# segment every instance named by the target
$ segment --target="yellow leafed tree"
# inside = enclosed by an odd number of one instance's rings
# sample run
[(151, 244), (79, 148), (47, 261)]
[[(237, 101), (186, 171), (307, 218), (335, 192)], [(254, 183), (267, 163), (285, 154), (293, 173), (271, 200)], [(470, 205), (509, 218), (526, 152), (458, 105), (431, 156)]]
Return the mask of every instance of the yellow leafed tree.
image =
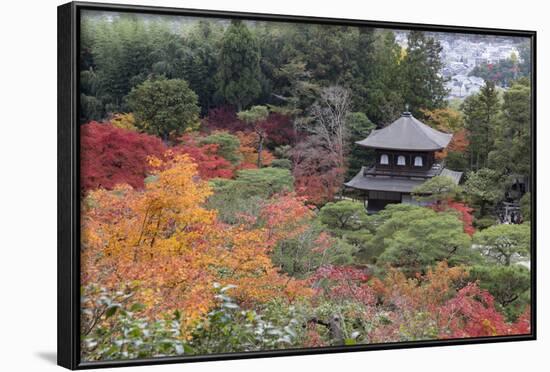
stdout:
[(204, 209), (203, 204), (212, 192), (207, 183), (200, 180), (197, 174), (196, 166), (187, 155), (168, 154), (165, 161), (151, 158), (151, 164), (158, 170), (149, 179), (143, 192), (135, 190), (122, 184), (111, 191), (99, 190), (91, 192), (82, 203), (82, 284), (95, 283), (114, 289), (123, 284), (134, 284), (137, 288), (137, 297), (146, 305), (150, 315), (178, 309), (183, 312), (188, 322), (192, 322), (206, 313), (215, 303), (213, 283), (237, 285), (229, 292), (245, 306), (283, 296), (289, 300), (309, 295), (310, 291), (303, 283), (278, 272), (273, 266), (269, 254), (275, 243), (269, 236), (269, 229), (246, 226), (228, 226), (217, 221), (215, 211)]

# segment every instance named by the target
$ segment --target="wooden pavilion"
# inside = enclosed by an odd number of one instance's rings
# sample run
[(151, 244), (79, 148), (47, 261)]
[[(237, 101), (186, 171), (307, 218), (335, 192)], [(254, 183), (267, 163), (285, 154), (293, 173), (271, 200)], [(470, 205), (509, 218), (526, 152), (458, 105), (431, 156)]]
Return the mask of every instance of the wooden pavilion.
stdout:
[(399, 119), (384, 128), (372, 131), (368, 137), (355, 143), (361, 146), (374, 149), (376, 164), (365, 166), (349, 181), (344, 184), (347, 190), (351, 190), (364, 200), (369, 213), (374, 213), (384, 208), (387, 204), (396, 203), (406, 203), (419, 204), (412, 198), (411, 193), (414, 188), (429, 179), (436, 176), (448, 176), (458, 184), (462, 176), (462, 172), (453, 171), (445, 168), (444, 163), (436, 160), (435, 153), (446, 148), (452, 138), (452, 134), (441, 132), (434, 129), (414, 118), (410, 112), (404, 112)]

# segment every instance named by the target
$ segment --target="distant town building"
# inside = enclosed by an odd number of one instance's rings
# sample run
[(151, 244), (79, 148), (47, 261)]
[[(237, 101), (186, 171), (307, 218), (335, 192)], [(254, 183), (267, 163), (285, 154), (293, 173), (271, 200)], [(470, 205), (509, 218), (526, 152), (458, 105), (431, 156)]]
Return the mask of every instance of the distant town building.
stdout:
[(363, 166), (357, 175), (343, 185), (365, 201), (368, 213), (373, 213), (382, 209), (387, 205), (393, 203), (404, 203), (419, 204), (412, 198), (411, 193), (415, 187), (436, 176), (448, 176), (458, 185), (463, 173), (446, 169), (435, 157), (435, 152), (444, 150), (452, 139), (452, 134), (444, 133), (434, 129), (414, 118), (410, 112), (404, 112), (400, 118), (391, 124), (379, 130), (373, 130), (367, 138), (356, 143), (361, 146), (374, 149), (376, 159), (375, 164)]
[[(478, 92), (485, 82), (480, 77), (472, 76), (468, 76), (476, 66), (487, 64), (493, 64), (509, 58), (514, 54), (519, 57), (519, 51), (517, 47), (518, 40), (510, 37), (485, 37), (481, 39), (477, 36), (470, 35), (429, 32), (428, 35), (437, 39), (442, 46), (441, 59), (443, 63), (443, 67), (441, 71), (441, 75), (448, 79), (446, 86), (448, 90), (448, 99), (462, 99)], [(407, 31), (394, 31), (397, 43), (403, 48), (407, 48)]]

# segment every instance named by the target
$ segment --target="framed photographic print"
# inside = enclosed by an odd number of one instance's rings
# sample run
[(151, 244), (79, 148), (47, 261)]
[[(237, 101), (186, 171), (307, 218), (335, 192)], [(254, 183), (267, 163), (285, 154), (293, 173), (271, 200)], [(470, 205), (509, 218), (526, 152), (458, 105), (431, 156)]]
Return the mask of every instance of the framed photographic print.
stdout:
[(73, 369), (478, 343), (536, 339), (536, 314), (535, 31), (494, 29), (89, 3), (70, 3), (58, 9), (58, 364)]

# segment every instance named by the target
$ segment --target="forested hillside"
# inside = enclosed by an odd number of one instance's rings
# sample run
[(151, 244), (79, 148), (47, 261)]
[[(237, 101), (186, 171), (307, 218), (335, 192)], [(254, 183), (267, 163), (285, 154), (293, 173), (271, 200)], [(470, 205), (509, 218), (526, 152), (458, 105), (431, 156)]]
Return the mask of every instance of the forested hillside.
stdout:
[[(81, 24), (80, 87), (82, 277), (82, 351), (84, 360), (100, 360), (422, 340), (521, 334), (530, 333), (530, 212), (531, 94), (529, 76), (511, 81), (507, 90), (497, 89), (492, 81), (456, 106), (448, 104), (438, 42), (420, 31), (410, 31), (406, 48), (399, 47), (391, 30), (293, 23), (283, 23), (89, 14)], [(423, 205), (394, 204), (369, 216), (362, 201), (347, 196), (342, 184), (375, 159), (372, 151), (354, 144), (397, 119), (407, 107), (418, 120), (453, 136), (452, 142), (436, 156), (450, 168), (464, 173), (464, 183), (451, 186), (445, 177), (435, 177), (414, 192)], [(507, 204), (519, 205), (511, 220), (501, 212)]]

